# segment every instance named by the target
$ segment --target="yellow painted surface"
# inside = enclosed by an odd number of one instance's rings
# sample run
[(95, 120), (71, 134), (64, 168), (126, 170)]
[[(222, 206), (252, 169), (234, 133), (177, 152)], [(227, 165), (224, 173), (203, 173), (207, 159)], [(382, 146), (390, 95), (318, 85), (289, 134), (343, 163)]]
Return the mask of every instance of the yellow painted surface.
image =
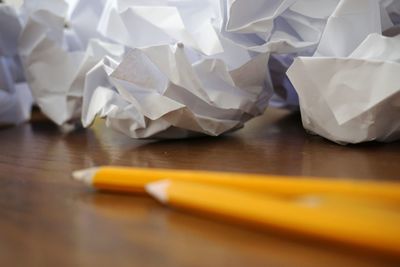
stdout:
[[(254, 225), (272, 230), (276, 229), (338, 242), (400, 256), (400, 213), (389, 209), (381, 208), (361, 202), (344, 200), (338, 202), (330, 200), (326, 205), (324, 201), (305, 206), (303, 202), (286, 200), (265, 195), (261, 195), (225, 187), (173, 180), (167, 189), (168, 201), (169, 205), (181, 207), (191, 211), (221, 217), (235, 222)], [(339, 203), (338, 205), (332, 203)]]
[(284, 197), (295, 197), (303, 195), (322, 194), (338, 194), (346, 196), (357, 197), (388, 202), (400, 206), (400, 183), (388, 182), (373, 182), (357, 181), (349, 179), (344, 180), (310, 177), (297, 177), (262, 175), (238, 173), (216, 172), (181, 170), (155, 169), (147, 168), (112, 167), (101, 167), (96, 174), (94, 180), (94, 185), (96, 188), (109, 190), (133, 192), (140, 192), (144, 193), (144, 186), (148, 183), (159, 180), (170, 179), (184, 181), (200, 182), (210, 184), (227, 186), (253, 192), (266, 193)]

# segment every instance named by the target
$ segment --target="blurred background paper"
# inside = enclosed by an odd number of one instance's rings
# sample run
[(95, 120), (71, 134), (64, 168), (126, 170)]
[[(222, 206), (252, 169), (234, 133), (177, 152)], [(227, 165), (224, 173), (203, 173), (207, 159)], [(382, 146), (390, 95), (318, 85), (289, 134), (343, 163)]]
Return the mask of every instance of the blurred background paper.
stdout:
[(57, 124), (61, 126), (79, 119), (81, 115), (82, 98), (85, 75), (104, 55), (119, 57), (123, 54), (124, 50), (121, 46), (110, 44), (98, 39), (90, 39), (99, 36), (94, 27), (91, 32), (88, 27), (94, 26), (101, 13), (101, 1), (77, 1), (32, 0), (24, 2), (21, 10), (24, 23), (19, 45), (19, 50), (24, 67), (27, 80), (31, 88), (36, 103), (44, 114)]
[(369, 33), (382, 33), (380, 14), (379, 0), (342, 0), (328, 19), (327, 24), (320, 41), (315, 56), (326, 56), (347, 57), (364, 39)]
[(234, 42), (250, 50), (258, 52), (272, 52), (281, 54), (298, 53), (304, 53), (308, 54), (313, 52), (317, 46), (328, 17), (334, 10), (339, 0), (314, 1), (306, 0), (285, 0), (275, 1), (255, 0), (250, 3), (246, 0), (229, 0), (223, 1), (225, 10), (224, 14), (224, 25), (222, 30), (222, 34)]
[(92, 39), (97, 39), (104, 40), (103, 36), (98, 32), (96, 30), (100, 18), (103, 11), (104, 6), (106, 0), (67, 0), (69, 4), (69, 9), (67, 17), (69, 24), (69, 29), (76, 35), (76, 39), (79, 39), (80, 48), (84, 50), (87, 46), (91, 38)]
[(335, 9), (340, 0), (315, 1), (313, 0), (292, 0), (270, 1), (260, 0), (249, 2), (245, 0), (223, 1), (223, 24), (221, 30), (221, 35), (237, 45), (252, 52), (265, 53), (271, 53), (271, 58), (269, 64), (274, 90), (274, 94), (271, 101), (271, 106), (295, 109), (298, 107), (298, 101), (297, 94), (290, 83), (285, 73), (295, 57), (300, 56), (309, 56), (313, 55), (318, 45), (328, 19), (330, 15)]
[(21, 31), (21, 27), (16, 10), (10, 5), (0, 3), (0, 125), (7, 125), (18, 124), (29, 119), (32, 103), (32, 97), (28, 88), (24, 81), (23, 73), (17, 52), (17, 48), (18, 38)]
[(184, 43), (186, 45), (207, 55), (211, 55), (224, 52), (216, 31), (213, 26), (213, 19), (216, 18), (210, 1), (189, 0), (183, 1), (164, 1), (166, 0), (147, 1), (108, 0), (98, 28), (103, 35), (119, 43), (125, 44), (130, 47), (137, 47), (139, 48), (173, 43), (177, 41)]

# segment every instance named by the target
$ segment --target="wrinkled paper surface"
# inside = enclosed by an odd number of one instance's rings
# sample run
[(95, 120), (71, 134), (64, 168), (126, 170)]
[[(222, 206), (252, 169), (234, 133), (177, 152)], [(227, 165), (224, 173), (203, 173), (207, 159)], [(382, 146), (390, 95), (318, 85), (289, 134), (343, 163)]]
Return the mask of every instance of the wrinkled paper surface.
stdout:
[(111, 40), (130, 48), (120, 63), (106, 59), (88, 74), (84, 97), (82, 120), (84, 126), (89, 126), (97, 115), (105, 118), (108, 125), (134, 138), (154, 137), (159, 138), (178, 138), (201, 134), (219, 135), (242, 127), (247, 120), (263, 113), (272, 94), (272, 84), (268, 70), (269, 53), (255, 53), (246, 49), (223, 36), (221, 29), (223, 21), (219, 1), (143, 1), (109, 0), (106, 4), (97, 30)]
[[(90, 126), (97, 116), (104, 118), (107, 125), (134, 138), (178, 138), (201, 134), (218, 135), (241, 128), (249, 120), (263, 113), (268, 105), (292, 108), (300, 107), (305, 128), (339, 143), (352, 143), (370, 140), (389, 141), (397, 138), (397, 78), (391, 78), (399, 63), (393, 54), (398, 45), (397, 37), (389, 38), (381, 36), (382, 32), (395, 35), (400, 23), (400, 0), (279, 0), (275, 1), (257, 0), (212, 0), (26, 0), (20, 11), (21, 31), (17, 45), (0, 43), (1, 48), (15, 51), (6, 54), (3, 66), (19, 66), (15, 55), (20, 56), (25, 76), (37, 104), (46, 116), (61, 126), (80, 119), (85, 128)], [(10, 84), (14, 84), (13, 80), (2, 78)]]
[(17, 51), (18, 38), (21, 31), (21, 25), (16, 10), (11, 6), (4, 4), (0, 4), (0, 125), (5, 125), (18, 124), (27, 120), (30, 118), (30, 112), (32, 104), (32, 97), (28, 87), (24, 81), (23, 73)]
[(19, 43), (19, 51), (24, 67), (27, 80), (30, 86), (37, 105), (39, 106), (42, 112), (58, 125), (63, 125), (74, 120), (79, 120), (81, 115), (82, 99), (86, 73), (106, 55), (120, 58), (124, 52), (124, 47), (116, 44), (111, 44), (102, 39), (96, 38), (100, 35), (95, 31), (96, 21), (100, 15), (102, 8), (102, 2), (97, 0), (84, 0), (67, 2), (59, 0), (31, 0), (23, 2), (22, 11), (24, 23)]
[[(380, 141), (392, 141), (400, 138), (400, 35), (393, 37), (385, 37), (375, 32), (375, 27), (371, 27), (369, 32), (356, 32), (347, 24), (338, 22), (343, 13), (339, 10), (334, 23), (337, 32), (330, 32), (323, 37), (315, 57), (298, 57), (288, 71), (288, 75), (299, 95), (303, 126), (310, 131), (338, 143), (356, 143), (375, 140)], [(329, 49), (327, 46), (328, 42), (325, 38), (336, 38), (338, 45)], [(365, 9), (364, 21), (371, 20), (371, 13), (376, 12), (376, 9)], [(346, 21), (360, 21), (360, 13), (356, 13), (357, 19), (349, 15), (345, 16)], [(362, 40), (354, 49), (354, 40)], [(379, 22), (379, 15), (375, 22)], [(353, 5), (354, 11), (357, 7)], [(370, 21), (371, 25), (375, 24)]]
[[(219, 1), (215, 0), (203, 1), (146, 1), (108, 0), (98, 25), (98, 31), (109, 39), (132, 49), (117, 69), (109, 59), (99, 64), (94, 72), (88, 75), (88, 83), (85, 89), (82, 120), (85, 127), (94, 121), (96, 114), (107, 118), (107, 124), (133, 137), (182, 137), (198, 133), (217, 135), (242, 127), (247, 120), (263, 113), (275, 88), (279, 88), (274, 96), (274, 106), (298, 106), (297, 96), (285, 74), (294, 57), (300, 55), (312, 55), (317, 47), (328, 17), (333, 11), (339, 1), (332, 1), (322, 4), (315, 0), (311, 4), (307, 1), (252, 1), (250, 6), (247, 1)], [(93, 81), (101, 76), (104, 77), (97, 83)], [(138, 78), (139, 73), (147, 78)]]

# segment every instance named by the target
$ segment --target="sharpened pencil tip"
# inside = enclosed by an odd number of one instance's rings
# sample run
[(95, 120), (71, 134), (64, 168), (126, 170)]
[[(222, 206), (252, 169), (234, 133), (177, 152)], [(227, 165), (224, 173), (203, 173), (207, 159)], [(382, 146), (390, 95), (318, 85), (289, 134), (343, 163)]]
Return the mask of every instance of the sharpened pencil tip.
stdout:
[(72, 177), (74, 180), (82, 182), (89, 185), (92, 185), (93, 179), (93, 178), (98, 170), (100, 168), (94, 167), (92, 168), (91, 168), (80, 170), (75, 171), (72, 173)]
[(162, 181), (153, 182), (146, 185), (145, 188), (146, 192), (153, 197), (162, 203), (167, 203), (168, 199), (167, 192), (167, 190), (170, 184), (170, 181), (168, 180), (160, 180)]

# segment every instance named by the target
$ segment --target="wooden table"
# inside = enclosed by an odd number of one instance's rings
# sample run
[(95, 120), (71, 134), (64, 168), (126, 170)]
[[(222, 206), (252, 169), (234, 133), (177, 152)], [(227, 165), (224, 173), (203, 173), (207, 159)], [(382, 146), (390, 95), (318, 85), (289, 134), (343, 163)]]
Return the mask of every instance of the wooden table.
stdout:
[(266, 115), (249, 122), (246, 128), (227, 136), (215, 138), (207, 137), (188, 140), (162, 141), (143, 141), (130, 139), (106, 129), (101, 125), (96, 125), (93, 130), (81, 130), (65, 135), (49, 122), (41, 121), (0, 130), (0, 266), (226, 266), (400, 266), (394, 259), (387, 259), (373, 254), (323, 243), (270, 232), (261, 232), (165, 208), (147, 197), (94, 192), (70, 180), (71, 171), (92, 166), (108, 164), (153, 167), (220, 170), (305, 176), (353, 177), (358, 179), (395, 180), (400, 178), (400, 142), (385, 144), (374, 143), (352, 146), (340, 146), (316, 136), (309, 135), (302, 129), (299, 115), (280, 110), (268, 110)]

